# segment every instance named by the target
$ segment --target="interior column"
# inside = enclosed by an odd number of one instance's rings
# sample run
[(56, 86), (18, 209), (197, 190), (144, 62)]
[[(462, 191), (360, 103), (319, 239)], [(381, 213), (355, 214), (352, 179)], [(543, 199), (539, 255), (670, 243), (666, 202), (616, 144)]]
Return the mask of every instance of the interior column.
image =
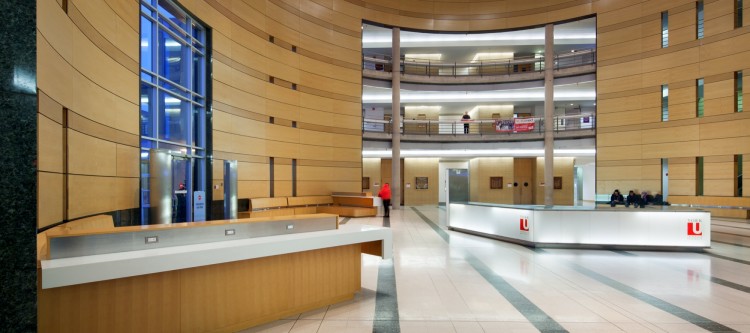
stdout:
[(553, 194), (554, 187), (553, 182), (554, 154), (553, 156), (554, 140), (554, 122), (553, 118), (554, 112), (554, 87), (553, 83), (554, 79), (553, 75), (554, 63), (554, 24), (547, 24), (545, 27), (545, 55), (544, 76), (545, 82), (544, 119), (544, 205), (549, 206), (554, 205)]
[(392, 180), (391, 187), (392, 197), (391, 199), (392, 209), (396, 210), (399, 209), (401, 200), (400, 196), (401, 192), (400, 165), (400, 125), (401, 121), (400, 112), (400, 34), (400, 28), (393, 28), (392, 31), (392, 164)]

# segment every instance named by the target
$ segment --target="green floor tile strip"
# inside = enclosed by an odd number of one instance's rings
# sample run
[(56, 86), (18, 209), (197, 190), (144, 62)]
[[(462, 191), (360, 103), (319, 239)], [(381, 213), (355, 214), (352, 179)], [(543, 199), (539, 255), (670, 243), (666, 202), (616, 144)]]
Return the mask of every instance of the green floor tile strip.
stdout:
[(724, 325), (706, 318), (675, 305), (641, 291), (610, 278), (579, 265), (571, 263), (570, 266), (580, 273), (642, 301), (664, 311), (689, 322), (706, 330), (713, 332), (737, 332), (737, 331)]
[[(378, 271), (378, 282), (376, 294), (376, 300), (375, 315), (373, 323), (373, 333), (400, 333), (400, 327), (396, 283), (394, 264), (394, 260), (390, 259), (381, 261)], [(383, 227), (390, 227), (390, 219), (384, 216), (383, 221)]]

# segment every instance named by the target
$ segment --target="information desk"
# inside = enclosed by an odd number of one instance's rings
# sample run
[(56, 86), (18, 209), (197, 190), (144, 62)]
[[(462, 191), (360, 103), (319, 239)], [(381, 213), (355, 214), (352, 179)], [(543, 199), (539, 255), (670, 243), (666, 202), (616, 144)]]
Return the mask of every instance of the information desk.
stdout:
[(650, 207), (643, 209), (636, 209), (599, 207), (518, 205), (505, 205), (469, 202), (469, 203), (449, 203), (448, 224), (450, 229), (538, 247), (603, 247), (639, 249), (657, 248), (670, 249), (692, 249), (709, 248), (711, 239), (711, 219), (710, 212), (692, 209), (665, 207)]
[(39, 332), (232, 332), (352, 298), (361, 287), (361, 253), (374, 254), (387, 259), (392, 257), (392, 234), (389, 228), (363, 225), (347, 224), (336, 229), (183, 245), (121, 252), (42, 260), (38, 290)]

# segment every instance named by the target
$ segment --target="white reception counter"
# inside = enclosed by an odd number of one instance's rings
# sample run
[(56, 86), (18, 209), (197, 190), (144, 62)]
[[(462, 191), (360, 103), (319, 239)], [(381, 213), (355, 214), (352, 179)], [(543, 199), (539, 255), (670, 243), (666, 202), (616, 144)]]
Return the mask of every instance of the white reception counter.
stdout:
[(111, 253), (41, 261), (42, 277), (42, 288), (53, 288), (169, 271), (272, 256), (359, 243), (383, 241), (381, 256), (385, 259), (392, 258), (392, 234), (389, 228), (364, 225), (341, 225), (339, 229), (235, 240), (116, 253)]
[(517, 205), (505, 205), (468, 202), (470, 203), (449, 203), (449, 229), (539, 247), (603, 247), (641, 249), (655, 248), (674, 249), (697, 249), (710, 247), (711, 235), (711, 212), (692, 209), (665, 207), (650, 207), (646, 209), (629, 209), (600, 207)]

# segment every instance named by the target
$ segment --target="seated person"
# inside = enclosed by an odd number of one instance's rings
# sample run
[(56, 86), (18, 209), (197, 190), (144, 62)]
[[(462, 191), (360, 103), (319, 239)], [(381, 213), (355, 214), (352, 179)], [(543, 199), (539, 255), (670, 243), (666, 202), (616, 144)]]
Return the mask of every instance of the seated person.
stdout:
[(613, 207), (617, 204), (624, 204), (624, 199), (622, 195), (619, 191), (619, 189), (616, 189), (611, 196), (611, 200), (610, 203), (611, 207)]
[(634, 191), (630, 189), (628, 196), (627, 196), (625, 205), (628, 207), (632, 204), (636, 209), (640, 204), (641, 206), (640, 196), (636, 195)]
[(641, 205), (642, 209), (644, 205), (652, 204), (653, 200), (653, 196), (649, 195), (647, 191), (643, 191), (641, 194)]
[(656, 193), (654, 197), (653, 204), (656, 205), (664, 205), (663, 197), (662, 194), (658, 193)]

